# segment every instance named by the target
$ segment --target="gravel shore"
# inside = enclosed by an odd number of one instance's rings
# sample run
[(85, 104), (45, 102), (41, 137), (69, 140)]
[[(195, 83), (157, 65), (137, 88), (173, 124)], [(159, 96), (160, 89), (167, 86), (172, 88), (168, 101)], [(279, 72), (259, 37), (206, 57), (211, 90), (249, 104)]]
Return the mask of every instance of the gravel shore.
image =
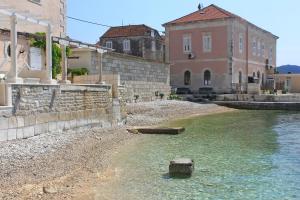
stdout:
[(124, 145), (127, 142), (143, 136), (128, 133), (126, 129), (131, 126), (155, 125), (166, 121), (196, 115), (204, 115), (231, 111), (232, 109), (222, 107), (212, 104), (198, 104), (181, 101), (157, 101), (153, 102), (128, 104), (128, 114), (127, 125), (108, 129), (97, 128), (72, 130), (67, 132), (62, 133), (42, 135), (25, 140), (19, 140), (1, 143), (0, 144), (0, 199), (88, 199), (93, 199), (93, 192), (88, 190), (95, 182), (99, 172), (103, 171), (109, 164), (110, 156), (120, 145)]

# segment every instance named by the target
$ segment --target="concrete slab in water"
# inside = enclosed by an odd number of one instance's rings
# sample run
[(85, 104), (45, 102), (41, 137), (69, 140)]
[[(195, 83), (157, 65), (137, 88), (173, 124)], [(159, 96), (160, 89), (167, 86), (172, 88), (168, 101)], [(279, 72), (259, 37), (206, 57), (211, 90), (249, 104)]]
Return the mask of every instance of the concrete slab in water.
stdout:
[(185, 131), (185, 128), (181, 127), (175, 128), (153, 128), (146, 127), (142, 128), (135, 128), (135, 131), (136, 129), (139, 133), (146, 134), (163, 134), (176, 135), (181, 133)]
[(192, 159), (180, 158), (182, 159), (177, 159), (170, 161), (169, 170), (169, 172), (170, 176), (177, 177), (177, 176), (180, 177), (185, 176), (190, 177), (192, 174), (194, 170), (194, 161)]

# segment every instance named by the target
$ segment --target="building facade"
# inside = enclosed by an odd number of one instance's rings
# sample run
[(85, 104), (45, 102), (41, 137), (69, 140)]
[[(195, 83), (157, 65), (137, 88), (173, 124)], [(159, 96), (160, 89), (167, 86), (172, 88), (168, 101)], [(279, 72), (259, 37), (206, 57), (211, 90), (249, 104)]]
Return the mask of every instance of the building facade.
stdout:
[[(47, 32), (47, 26), (42, 26), (37, 23), (32, 23), (28, 20), (23, 20), (17, 17), (15, 26), (17, 33), (16, 59), (17, 73), (20, 78), (36, 78), (36, 81), (47, 79), (46, 55), (43, 49), (36, 48), (31, 46), (31, 38), (35, 38), (34, 34), (38, 32)], [(0, 0), (0, 4), (4, 6), (3, 8), (11, 12), (14, 12), (20, 15), (38, 20), (49, 22), (52, 27), (52, 36), (61, 37), (65, 37), (66, 33), (66, 18), (67, 0), (22, 0), (18, 1), (4, 0)], [(10, 17), (1, 15), (2, 19), (0, 22), (0, 73), (8, 77), (13, 76), (14, 71), (12, 67), (11, 46), (11, 21)]]
[(210, 87), (219, 93), (230, 93), (239, 90), (243, 92), (247, 92), (248, 83), (254, 80), (263, 85), (268, 78), (268, 71), (276, 66), (276, 42), (278, 37), (267, 31), (215, 5), (211, 5), (207, 7), (173, 21), (164, 24), (166, 31), (166, 37), (165, 41), (166, 47), (166, 59), (171, 65), (171, 85), (175, 87), (187, 87), (197, 92), (199, 88)]
[[(3, 5), (8, 8), (19, 13), (24, 15), (28, 15), (38, 19), (45, 20), (49, 21), (53, 26), (53, 36), (61, 37), (65, 37), (67, 29), (66, 12), (67, 14), (67, 0), (10, 0), (0, 0), (0, 5)], [(28, 23), (22, 23), (18, 23), (17, 28), (18, 32), (36, 33), (37, 32), (46, 32), (45, 28), (41, 27), (41, 26)], [(1, 28), (10, 29), (9, 23), (0, 22)]]
[(105, 47), (110, 48), (115, 50), (115, 52), (127, 54), (153, 60), (160, 61), (164, 61), (164, 38), (160, 35), (158, 31), (145, 25), (129, 25), (127, 26), (113, 27), (108, 30), (104, 35), (100, 37), (98, 44)]

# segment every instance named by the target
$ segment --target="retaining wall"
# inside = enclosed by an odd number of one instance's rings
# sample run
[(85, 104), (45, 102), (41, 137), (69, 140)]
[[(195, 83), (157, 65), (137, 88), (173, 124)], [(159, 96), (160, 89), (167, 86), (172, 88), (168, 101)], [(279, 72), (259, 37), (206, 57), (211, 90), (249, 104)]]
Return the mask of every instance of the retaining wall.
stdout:
[(111, 85), (87, 85), (83, 86), (77, 85), (23, 85), (11, 84), (13, 108), (0, 111), (0, 141), (4, 141), (32, 137), (43, 133), (60, 132), (70, 129), (87, 126), (92, 126), (109, 127), (123, 122), (125, 116), (123, 112), (125, 105), (112, 98)]
[(113, 53), (106, 53), (103, 57), (103, 74), (120, 74), (120, 81), (121, 85), (125, 85), (126, 89), (126, 100), (130, 102), (134, 101), (134, 96), (137, 95), (139, 96), (139, 100), (146, 101), (150, 101), (156, 99), (155, 92), (162, 93), (167, 97), (170, 93), (170, 65), (162, 62), (158, 62), (123, 54)]

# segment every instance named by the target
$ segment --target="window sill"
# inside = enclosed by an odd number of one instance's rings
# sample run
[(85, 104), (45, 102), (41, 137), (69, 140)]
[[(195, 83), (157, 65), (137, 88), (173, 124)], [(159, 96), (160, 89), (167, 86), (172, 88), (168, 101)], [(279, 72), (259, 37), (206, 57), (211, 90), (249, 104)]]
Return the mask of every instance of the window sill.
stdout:
[(27, 0), (30, 2), (40, 6), (42, 5), (41, 2), (37, 2), (33, 0)]

